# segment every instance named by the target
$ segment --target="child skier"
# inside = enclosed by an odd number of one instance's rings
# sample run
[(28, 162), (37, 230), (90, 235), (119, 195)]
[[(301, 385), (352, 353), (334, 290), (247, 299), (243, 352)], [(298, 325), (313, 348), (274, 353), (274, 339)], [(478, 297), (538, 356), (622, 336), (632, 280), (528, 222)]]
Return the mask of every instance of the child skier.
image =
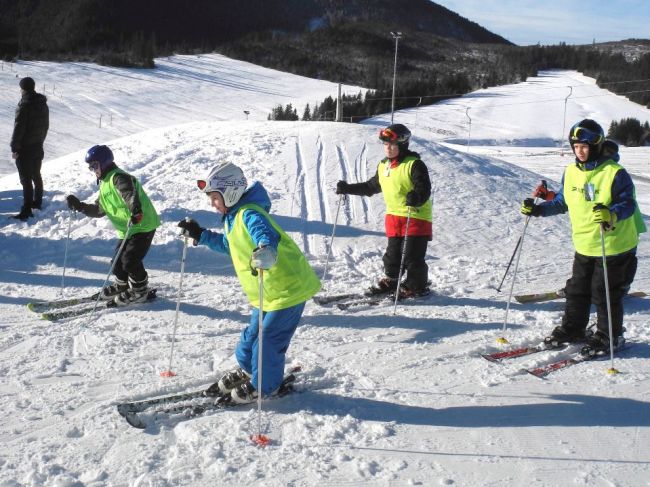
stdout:
[(581, 353), (588, 356), (610, 352), (610, 343), (600, 227), (603, 227), (612, 321), (613, 345), (617, 347), (623, 332), (623, 299), (633, 281), (637, 265), (636, 250), (639, 240), (639, 234), (646, 231), (635, 197), (635, 188), (629, 174), (619, 163), (618, 145), (606, 139), (602, 127), (593, 120), (585, 119), (575, 124), (570, 130), (569, 141), (576, 157), (575, 162), (565, 169), (560, 189), (551, 200), (536, 205), (531, 197), (523, 201), (521, 212), (526, 215), (544, 217), (569, 212), (575, 251), (572, 276), (566, 283), (566, 303), (561, 325), (555, 328), (545, 342), (553, 347), (565, 343), (584, 340), (592, 302), (597, 307), (597, 331), (589, 337)]
[[(202, 228), (194, 219), (177, 223), (183, 230), (182, 234), (193, 239), (195, 245), (207, 245), (210, 249), (230, 255), (239, 281), (253, 308), (249, 325), (242, 332), (234, 354), (240, 367), (222, 376), (217, 385), (223, 394), (230, 393), (233, 400), (238, 403), (246, 403), (256, 401), (259, 389), (264, 394), (270, 394), (278, 389), (283, 379), (286, 352), (300, 320), (306, 301), (320, 290), (320, 281), (297, 246), (268, 213), (272, 204), (264, 187), (257, 181), (247, 189), (247, 181), (241, 169), (232, 163), (225, 162), (214, 167), (206, 178), (197, 182), (197, 187), (207, 195), (213, 208), (223, 215), (224, 234)], [(263, 313), (263, 364), (258, 364), (258, 326), (259, 312)], [(258, 269), (263, 269), (263, 309), (259, 310), (259, 287), (256, 275)], [(257, 379), (260, 367), (262, 371), (262, 385)]]
[(99, 187), (99, 196), (94, 204), (83, 203), (74, 195), (67, 196), (67, 203), (69, 208), (90, 217), (96, 218), (107, 216), (116, 229), (119, 239), (116, 247), (116, 251), (121, 247), (122, 241), (126, 239), (120, 255), (115, 255), (113, 273), (116, 281), (102, 290), (99, 297), (103, 300), (113, 301), (115, 305), (120, 306), (146, 301), (148, 294), (148, 275), (142, 262), (151, 245), (156, 229), (160, 224), (159, 216), (138, 180), (117, 167), (115, 163), (113, 153), (107, 145), (95, 145), (89, 149), (85, 157), (85, 161), (96, 176)]
[(432, 238), (432, 205), (430, 200), (431, 186), (427, 167), (420, 159), (419, 154), (408, 150), (411, 133), (408, 128), (401, 124), (394, 124), (380, 131), (379, 138), (383, 143), (386, 156), (379, 164), (375, 175), (366, 182), (351, 184), (341, 180), (337, 184), (336, 193), (369, 196), (382, 192), (386, 203), (385, 228), (388, 243), (383, 259), (385, 276), (368, 289), (370, 294), (390, 293), (396, 291), (402, 257), (402, 248), (406, 239), (404, 263), (406, 278), (400, 286), (400, 297), (410, 297), (428, 294), (428, 267), (425, 260), (427, 245)]

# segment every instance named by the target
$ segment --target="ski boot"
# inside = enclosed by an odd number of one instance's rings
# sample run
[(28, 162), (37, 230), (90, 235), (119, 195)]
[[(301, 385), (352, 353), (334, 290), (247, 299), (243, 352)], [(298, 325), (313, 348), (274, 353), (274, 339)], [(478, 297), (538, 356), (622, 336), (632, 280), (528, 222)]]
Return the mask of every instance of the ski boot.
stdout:
[(129, 276), (129, 287), (125, 290), (113, 298), (113, 304), (118, 307), (121, 307), (136, 303), (141, 303), (147, 301), (148, 297), (148, 277), (146, 277), (141, 281), (135, 281)]
[(110, 301), (116, 296), (125, 291), (128, 290), (129, 286), (127, 282), (116, 278), (114, 283), (102, 289), (100, 293), (100, 299), (106, 301)]
[(249, 380), (245, 381), (231, 391), (231, 397), (233, 401), (238, 404), (244, 404), (251, 403), (257, 400), (258, 394), (255, 388), (254, 388)]
[(562, 326), (556, 326), (549, 336), (545, 337), (543, 342), (546, 347), (551, 348), (558, 348), (565, 344), (581, 341), (585, 339), (585, 333), (581, 331), (576, 332), (567, 330)]
[(421, 297), (428, 295), (432, 292), (429, 287), (419, 288), (412, 288), (407, 285), (400, 286), (400, 288), (398, 300)]
[[(597, 331), (587, 338), (586, 345), (581, 350), (579, 354), (586, 358), (591, 358), (598, 355), (604, 355), (610, 353), (610, 338), (605, 332)], [(625, 341), (624, 337), (622, 335), (614, 338), (613, 342), (614, 350), (616, 350), (622, 347)]]
[(393, 292), (397, 289), (397, 285), (398, 281), (396, 278), (382, 277), (377, 283), (373, 285), (367, 290), (366, 295), (372, 295), (387, 294)]
[(208, 390), (208, 395), (222, 395), (227, 394), (240, 385), (250, 380), (251, 376), (241, 368), (237, 368), (228, 372), (221, 377), (218, 382), (212, 385)]

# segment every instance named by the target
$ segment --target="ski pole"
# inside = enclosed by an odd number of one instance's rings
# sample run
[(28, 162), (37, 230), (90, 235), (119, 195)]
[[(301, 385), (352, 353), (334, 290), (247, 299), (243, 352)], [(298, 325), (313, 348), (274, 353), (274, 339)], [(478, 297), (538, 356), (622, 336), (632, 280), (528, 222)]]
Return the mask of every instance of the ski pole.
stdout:
[(337, 223), (342, 202), (345, 198), (345, 194), (341, 194), (337, 205), (337, 209), (332, 232), (330, 239), (329, 246), (324, 269), (323, 274), (321, 280), (324, 284), (327, 273), (329, 259), (332, 251), (332, 247), (335, 234), (336, 228)]
[(106, 286), (107, 283), (113, 271), (117, 261), (120, 256), (128, 238), (129, 238), (132, 225), (130, 221), (129, 221), (125, 235), (113, 259), (108, 273), (105, 279), (99, 292), (93, 308), (90, 314), (88, 322), (89, 323), (91, 322), (99, 302), (101, 299), (102, 292)]
[(65, 288), (65, 276), (67, 265), (68, 248), (70, 239), (72, 223), (75, 213), (74, 209), (70, 211), (68, 222), (67, 234), (65, 243), (64, 254), (63, 268), (61, 284), (61, 289), (60, 293), (62, 296)]
[(258, 359), (257, 368), (258, 372), (257, 377), (257, 390), (258, 394), (257, 398), (258, 418), (258, 433), (251, 436), (251, 440), (259, 446), (266, 446), (270, 442), (269, 438), (261, 433), (262, 396), (263, 358), (263, 277), (264, 269), (258, 269), (259, 275), (259, 299), (258, 322)]
[(402, 248), (402, 252), (397, 284), (395, 298), (393, 314), (396, 314), (397, 301), (398, 303), (401, 280), (402, 275), (404, 266), (407, 245), (408, 237), (408, 232), (410, 223), (411, 215), (411, 207), (408, 207), (407, 219), (406, 224), (405, 231), (405, 235)]
[[(164, 371), (159, 374), (163, 377), (172, 377), (176, 375), (172, 370), (172, 364), (177, 326), (182, 292), (183, 280), (186, 259), (188, 244), (188, 237), (184, 235), (184, 240), (182, 253), (180, 274), (178, 291), (175, 314), (173, 325), (173, 331), (171, 347), (168, 370)], [(186, 221), (190, 221), (190, 218), (186, 216)]]
[[(520, 258), (522, 251), (525, 234), (531, 217), (528, 215), (525, 220), (524, 228), (520, 237), (519, 250), (517, 253), (517, 256), (513, 273), (512, 281), (509, 294), (508, 299), (504, 321), (502, 331), (505, 333), (507, 326), (508, 316), (512, 298), (519, 264)], [(507, 339), (503, 336), (496, 340), (500, 343), (508, 343)]]
[(505, 271), (502, 279), (499, 285), (496, 290), (498, 291), (496, 292), (501, 292), (501, 288), (505, 280), (511, 265), (517, 252), (522, 239), (521, 235), (519, 237), (516, 244), (516, 245), (508, 263), (507, 267)]
[(609, 284), (605, 247), (604, 228), (604, 223), (600, 223), (600, 234), (602, 253), (602, 260), (604, 281), (606, 296), (606, 301), (608, 320), (608, 330), (610, 345), (610, 355), (611, 367), (606, 371), (610, 374), (616, 374), (620, 372), (614, 367), (614, 360), (613, 327), (611, 310), (611, 306)]
[[(504, 282), (509, 270), (515, 256), (520, 245), (522, 240), (522, 236), (520, 236), (517, 241), (517, 242), (502, 279), (499, 285), (496, 290), (501, 293), (501, 288)], [(541, 185), (544, 191), (545, 195), (548, 188), (546, 180), (541, 180), (538, 190)], [(537, 188), (533, 195), (536, 201), (539, 195)]]

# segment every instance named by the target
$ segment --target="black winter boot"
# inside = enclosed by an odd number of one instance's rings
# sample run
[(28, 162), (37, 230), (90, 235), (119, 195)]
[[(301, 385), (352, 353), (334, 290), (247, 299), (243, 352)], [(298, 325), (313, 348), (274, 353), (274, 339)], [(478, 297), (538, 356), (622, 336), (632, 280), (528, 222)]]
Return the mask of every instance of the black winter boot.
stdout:
[(31, 207), (27, 207), (23, 206), (19, 214), (13, 216), (13, 218), (24, 222), (25, 220), (26, 222), (29, 217), (34, 217), (32, 212)]

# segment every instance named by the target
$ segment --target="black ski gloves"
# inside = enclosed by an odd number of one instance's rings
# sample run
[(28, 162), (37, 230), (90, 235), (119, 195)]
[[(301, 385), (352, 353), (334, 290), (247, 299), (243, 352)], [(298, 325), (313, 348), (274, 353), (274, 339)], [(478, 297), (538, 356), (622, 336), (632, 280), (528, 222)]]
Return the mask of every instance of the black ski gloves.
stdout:
[(68, 195), (66, 199), (67, 201), (68, 208), (75, 211), (81, 211), (82, 207), (82, 203), (80, 201), (76, 196), (72, 195)]
[(196, 245), (200, 239), (202, 233), (205, 229), (200, 226), (198, 222), (193, 219), (187, 220), (182, 220), (178, 223), (178, 227), (182, 229), (181, 235), (187, 237), (194, 239), (194, 245)]
[(348, 194), (349, 189), (349, 185), (347, 182), (340, 180), (342, 181), (338, 181), (336, 188), (336, 194)]
[(540, 206), (535, 204), (535, 200), (532, 198), (526, 198), (523, 202), (520, 210), (523, 215), (537, 217), (541, 216), (541, 210)]

